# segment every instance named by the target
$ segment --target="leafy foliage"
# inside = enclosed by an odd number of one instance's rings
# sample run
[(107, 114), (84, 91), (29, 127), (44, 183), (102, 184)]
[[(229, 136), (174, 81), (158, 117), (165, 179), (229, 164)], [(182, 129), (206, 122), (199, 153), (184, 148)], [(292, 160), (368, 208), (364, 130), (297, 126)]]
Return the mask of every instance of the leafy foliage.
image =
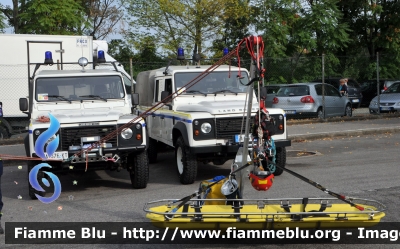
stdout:
[(83, 16), (83, 8), (74, 0), (63, 0), (61, 5), (59, 0), (32, 0), (27, 3), (25, 11), (19, 15), (20, 20), (26, 24), (20, 28), (20, 33), (35, 34), (59, 34), (64, 35), (79, 34), (79, 28), (84, 21)]

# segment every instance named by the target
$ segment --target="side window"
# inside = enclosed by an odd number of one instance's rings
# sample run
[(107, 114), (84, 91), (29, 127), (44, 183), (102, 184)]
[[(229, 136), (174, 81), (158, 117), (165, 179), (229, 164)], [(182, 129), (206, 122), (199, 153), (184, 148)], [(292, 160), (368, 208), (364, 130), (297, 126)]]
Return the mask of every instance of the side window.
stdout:
[(169, 79), (165, 79), (165, 86), (164, 90), (169, 92), (169, 94), (172, 94), (173, 90), (172, 92), (172, 80), (170, 77)]
[(124, 84), (125, 89), (127, 94), (131, 94), (132, 90), (132, 83), (130, 79), (123, 73), (122, 73)]
[(315, 84), (315, 88), (317, 95), (322, 96), (322, 85), (320, 84), (316, 85)]
[(327, 95), (330, 96), (336, 97), (340, 97), (339, 91), (335, 88), (331, 86), (328, 86), (327, 89)]
[(155, 97), (155, 102), (158, 102), (162, 100), (161, 98), (161, 94), (163, 90), (164, 92), (166, 88), (165, 89), (165, 84), (163, 83), (167, 80), (164, 81), (163, 79), (158, 79), (160, 80), (156, 80), (156, 84), (155, 88), (156, 86), (155, 92), (156, 96)]

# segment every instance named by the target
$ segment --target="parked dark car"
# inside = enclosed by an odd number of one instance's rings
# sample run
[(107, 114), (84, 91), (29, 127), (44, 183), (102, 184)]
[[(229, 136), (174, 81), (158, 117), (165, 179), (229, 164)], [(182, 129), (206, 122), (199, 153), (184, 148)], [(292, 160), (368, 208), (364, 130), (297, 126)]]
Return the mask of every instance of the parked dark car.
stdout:
[[(348, 78), (347, 86), (348, 90), (348, 97), (352, 104), (352, 108), (359, 108), (363, 97), (360, 84), (354, 79)], [(340, 77), (336, 77), (338, 78), (325, 78), (324, 82), (333, 86), (337, 89), (339, 89), (340, 83)], [(322, 82), (322, 79), (318, 79), (313, 81), (314, 82)]]
[[(362, 83), (361, 84), (361, 89), (363, 97), (361, 104), (361, 106), (369, 106), (370, 103), (372, 99), (376, 96), (377, 96), (377, 81), (376, 79), (374, 80), (368, 80)], [(379, 91), (380, 93), (387, 89), (390, 85), (396, 82), (400, 81), (400, 80), (390, 79), (380, 79), (379, 82)]]

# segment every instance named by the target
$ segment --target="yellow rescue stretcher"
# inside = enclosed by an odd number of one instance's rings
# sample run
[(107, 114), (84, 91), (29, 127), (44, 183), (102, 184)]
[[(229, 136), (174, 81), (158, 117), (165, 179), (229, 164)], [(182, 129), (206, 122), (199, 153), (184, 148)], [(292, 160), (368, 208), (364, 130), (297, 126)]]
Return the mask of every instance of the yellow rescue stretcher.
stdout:
[[(173, 209), (177, 206), (177, 200), (173, 199), (165, 199), (146, 203), (144, 209), (147, 218), (157, 227), (174, 227), (175, 223), (181, 229), (222, 229), (233, 226), (239, 229), (274, 229), (293, 228), (310, 229), (333, 228), (345, 228), (368, 227), (377, 225), (385, 215), (384, 211), (386, 207), (378, 201), (358, 198), (352, 198), (351, 200), (364, 208), (363, 212), (347, 203), (338, 203), (338, 199), (334, 198), (296, 198), (274, 199), (201, 199), (193, 198), (175, 212), (171, 213)], [(211, 205), (206, 203), (215, 203), (217, 202), (226, 204)]]

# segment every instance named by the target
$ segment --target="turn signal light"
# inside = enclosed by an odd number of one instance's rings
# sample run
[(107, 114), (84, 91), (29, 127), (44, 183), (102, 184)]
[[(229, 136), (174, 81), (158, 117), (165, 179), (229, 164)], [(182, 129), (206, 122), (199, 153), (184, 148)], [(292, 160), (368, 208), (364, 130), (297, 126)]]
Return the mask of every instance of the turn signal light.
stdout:
[(142, 137), (141, 134), (136, 134), (136, 138), (137, 140), (141, 140)]
[(195, 136), (198, 136), (200, 132), (198, 131), (200, 130), (195, 130), (194, 134), (195, 132)]
[(279, 130), (283, 130), (283, 125), (281, 123), (279, 126)]
[(312, 96), (306, 96), (302, 97), (300, 101), (303, 103), (315, 103), (314, 98), (313, 100)]

